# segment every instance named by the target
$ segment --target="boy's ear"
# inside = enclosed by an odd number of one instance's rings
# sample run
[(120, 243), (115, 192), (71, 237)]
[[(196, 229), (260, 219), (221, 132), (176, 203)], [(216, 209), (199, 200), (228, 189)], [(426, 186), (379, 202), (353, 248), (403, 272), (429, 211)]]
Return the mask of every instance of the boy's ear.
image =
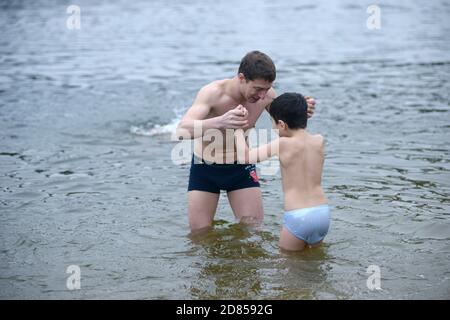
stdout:
[(283, 130), (287, 128), (287, 126), (285, 122), (281, 120), (278, 120), (278, 123), (277, 123)]

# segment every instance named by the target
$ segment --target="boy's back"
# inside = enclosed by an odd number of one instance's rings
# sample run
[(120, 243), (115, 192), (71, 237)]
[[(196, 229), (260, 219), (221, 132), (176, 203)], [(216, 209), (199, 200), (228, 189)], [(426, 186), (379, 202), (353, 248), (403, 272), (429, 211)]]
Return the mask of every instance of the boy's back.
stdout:
[(327, 200), (321, 186), (321, 182), (324, 159), (324, 138), (320, 135), (311, 135), (305, 130), (296, 130), (293, 136), (280, 138), (279, 155), (284, 195), (285, 210), (291, 210), (310, 207), (325, 204)]

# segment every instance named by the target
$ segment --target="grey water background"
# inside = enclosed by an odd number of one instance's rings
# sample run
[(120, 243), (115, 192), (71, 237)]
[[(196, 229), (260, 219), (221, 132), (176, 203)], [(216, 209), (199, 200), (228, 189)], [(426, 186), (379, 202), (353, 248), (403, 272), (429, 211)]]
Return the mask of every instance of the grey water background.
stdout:
[[(449, 162), (450, 104), (450, 4), (446, 1), (380, 1), (381, 30), (369, 30), (366, 26), (368, 1), (199, 1), (37, 1), (0, 1), (0, 298), (8, 299), (362, 299), (450, 299), (450, 166)], [(243, 54), (256, 48), (272, 56), (278, 70), (275, 87), (278, 92), (296, 91), (316, 97), (317, 109), (308, 130), (322, 133), (327, 140), (323, 185), (332, 206), (332, 225), (323, 248), (287, 255), (278, 251), (277, 242), (282, 220), (282, 197), (280, 175), (261, 175), (265, 214), (264, 226), (256, 230), (236, 224), (224, 194), (220, 200), (214, 231), (201, 238), (190, 238), (186, 210), (189, 164), (175, 165), (170, 155), (177, 142), (171, 141), (170, 132), (181, 115), (192, 102), (198, 89), (212, 80), (233, 77)], [(81, 30), (68, 30), (66, 9), (71, 3), (81, 7)], [(68, 265), (81, 267), (81, 290), (69, 290), (66, 286)], [(382, 290), (368, 290), (369, 265), (380, 266)], [(262, 128), (270, 126), (265, 114), (257, 124)]]

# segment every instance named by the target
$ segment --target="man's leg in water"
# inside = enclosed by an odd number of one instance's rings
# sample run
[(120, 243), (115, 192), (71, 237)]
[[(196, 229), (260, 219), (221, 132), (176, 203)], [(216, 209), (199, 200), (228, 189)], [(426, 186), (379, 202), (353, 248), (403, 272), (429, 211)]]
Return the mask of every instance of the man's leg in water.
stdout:
[(207, 228), (212, 226), (214, 216), (217, 208), (219, 197), (219, 193), (215, 193), (193, 190), (188, 192), (188, 215), (190, 227), (192, 232), (206, 230)]
[(263, 219), (263, 209), (261, 189), (257, 187), (248, 188), (240, 189), (228, 192), (228, 199), (237, 220), (243, 223), (253, 224), (261, 223)]

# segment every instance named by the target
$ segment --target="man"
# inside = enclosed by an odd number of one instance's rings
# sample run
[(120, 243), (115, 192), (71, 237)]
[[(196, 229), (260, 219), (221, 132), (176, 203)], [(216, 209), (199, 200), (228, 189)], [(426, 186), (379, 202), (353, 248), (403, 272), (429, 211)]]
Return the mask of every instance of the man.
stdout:
[[(262, 196), (254, 165), (238, 164), (234, 145), (234, 134), (225, 129), (242, 129), (246, 130), (253, 127), (263, 111), (267, 110), (276, 95), (272, 85), (276, 77), (276, 68), (270, 57), (260, 51), (251, 51), (241, 61), (238, 72), (234, 78), (214, 81), (200, 89), (193, 104), (188, 110), (177, 127), (177, 136), (185, 138), (196, 139), (190, 173), (188, 192), (188, 214), (191, 231), (198, 231), (211, 227), (213, 221), (221, 190), (227, 191), (228, 199), (236, 219), (240, 221), (262, 221), (263, 217)], [(203, 136), (213, 129), (222, 133), (223, 137), (213, 139)], [(314, 111), (315, 100), (308, 98), (308, 116), (311, 117)]]

